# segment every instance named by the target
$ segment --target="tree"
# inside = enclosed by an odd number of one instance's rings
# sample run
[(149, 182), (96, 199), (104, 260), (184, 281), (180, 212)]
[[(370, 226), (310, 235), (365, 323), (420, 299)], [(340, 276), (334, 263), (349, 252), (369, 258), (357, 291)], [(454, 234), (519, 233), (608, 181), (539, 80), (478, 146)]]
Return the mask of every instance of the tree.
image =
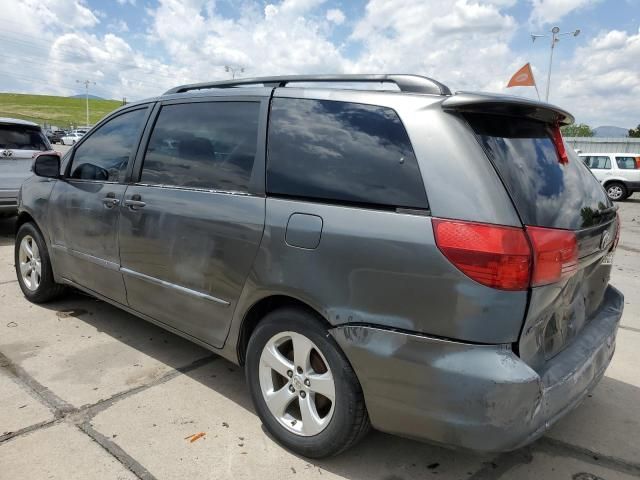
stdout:
[(628, 132), (628, 136), (634, 138), (640, 138), (640, 124), (634, 129), (630, 129)]
[(574, 124), (570, 125), (561, 127), (562, 134), (566, 137), (593, 137), (594, 134), (592, 130), (588, 125), (584, 124)]

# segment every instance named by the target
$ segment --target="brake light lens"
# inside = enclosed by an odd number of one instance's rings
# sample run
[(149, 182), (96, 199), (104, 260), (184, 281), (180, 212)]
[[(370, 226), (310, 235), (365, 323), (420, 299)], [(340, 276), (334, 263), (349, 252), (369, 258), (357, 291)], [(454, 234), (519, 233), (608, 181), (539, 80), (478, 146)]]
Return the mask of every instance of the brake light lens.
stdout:
[(578, 248), (576, 235), (573, 231), (526, 226), (526, 230), (533, 248), (533, 271), (531, 279), (531, 286), (545, 285), (556, 282), (576, 272), (578, 264)]
[(505, 290), (524, 290), (528, 288), (531, 271), (531, 251), (523, 229), (511, 227), (441, 219), (432, 219), (436, 243), (441, 252), (459, 269), (474, 280), (489, 287)]
[[(577, 238), (574, 232), (566, 230), (528, 226), (524, 229), (513, 227), (434, 218), (432, 222), (436, 244), (445, 257), (470, 278), (486, 286), (498, 289), (515, 291), (557, 282), (575, 273), (578, 266), (578, 249)], [(617, 231), (616, 242), (619, 235)]]
[(563, 164), (567, 164), (569, 160), (562, 137), (561, 131), (559, 125), (555, 125), (552, 129), (553, 142), (559, 158), (559, 163)]

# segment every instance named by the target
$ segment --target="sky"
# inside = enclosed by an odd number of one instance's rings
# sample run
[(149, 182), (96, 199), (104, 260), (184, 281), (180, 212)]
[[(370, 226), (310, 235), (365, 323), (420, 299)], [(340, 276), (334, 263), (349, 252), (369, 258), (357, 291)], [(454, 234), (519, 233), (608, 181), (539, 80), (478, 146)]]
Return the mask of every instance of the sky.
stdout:
[(555, 24), (565, 33), (580, 28), (580, 36), (565, 35), (556, 46), (549, 101), (573, 112), (577, 122), (592, 126), (611, 125), (629, 128), (640, 124), (640, 0), (202, 0), (2, 0), (3, 26), (0, 31), (0, 91), (63, 95), (83, 93), (85, 88), (77, 80), (90, 80), (90, 93), (107, 98), (134, 100), (155, 96), (179, 84), (230, 78), (224, 65), (245, 69), (242, 76), (324, 73), (410, 73), (431, 76), (455, 90), (500, 92), (536, 98), (532, 87), (505, 88), (510, 76), (529, 61), (544, 99), (551, 39), (543, 37), (532, 43), (530, 33), (548, 34)]

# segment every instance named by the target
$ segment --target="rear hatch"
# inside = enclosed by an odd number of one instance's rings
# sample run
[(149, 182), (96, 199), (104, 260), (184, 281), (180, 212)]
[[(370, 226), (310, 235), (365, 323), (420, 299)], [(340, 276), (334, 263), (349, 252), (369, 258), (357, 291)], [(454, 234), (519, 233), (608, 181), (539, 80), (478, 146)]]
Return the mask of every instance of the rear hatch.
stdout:
[(556, 277), (551, 276), (538, 282), (533, 279), (527, 311), (517, 350), (522, 359), (535, 369), (543, 369), (546, 362), (564, 349), (589, 321), (601, 305), (609, 281), (611, 261), (617, 238), (619, 222), (615, 209), (598, 181), (570, 149), (565, 150), (560, 134), (557, 115), (553, 117), (554, 110), (545, 113), (544, 105), (538, 104), (535, 109), (519, 111), (517, 117), (487, 106), (459, 112), (469, 124), (497, 172), (510, 196), (532, 243), (536, 242), (533, 231), (542, 232), (548, 238), (570, 239), (573, 253), (562, 266)]
[(48, 141), (38, 126), (15, 124), (0, 124), (0, 189), (7, 190), (18, 190), (23, 181), (31, 175), (31, 168), (33, 156), (37, 153), (51, 149)]

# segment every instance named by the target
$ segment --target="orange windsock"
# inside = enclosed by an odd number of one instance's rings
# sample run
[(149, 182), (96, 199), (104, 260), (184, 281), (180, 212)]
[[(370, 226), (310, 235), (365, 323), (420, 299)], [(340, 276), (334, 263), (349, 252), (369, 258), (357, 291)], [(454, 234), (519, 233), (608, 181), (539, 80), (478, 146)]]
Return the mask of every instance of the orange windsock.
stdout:
[(518, 86), (535, 86), (535, 80), (529, 62), (521, 68), (513, 75), (508, 83), (507, 88)]

